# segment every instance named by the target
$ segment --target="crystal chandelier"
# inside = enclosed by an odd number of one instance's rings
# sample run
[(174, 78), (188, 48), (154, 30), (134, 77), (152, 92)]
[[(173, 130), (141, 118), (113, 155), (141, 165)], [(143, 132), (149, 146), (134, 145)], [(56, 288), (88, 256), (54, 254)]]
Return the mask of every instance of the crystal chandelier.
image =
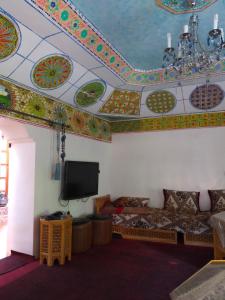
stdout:
[[(203, 73), (210, 69), (211, 66), (223, 58), (225, 49), (224, 32), (222, 28), (218, 28), (218, 14), (214, 15), (213, 29), (209, 31), (207, 41), (207, 48), (204, 48), (199, 40), (198, 33), (199, 18), (197, 14), (193, 13), (189, 20), (189, 24), (184, 26), (184, 32), (180, 36), (178, 43), (178, 49), (176, 50), (172, 47), (171, 38), (171, 33), (167, 33), (167, 48), (164, 50), (163, 63), (162, 67), (166, 69), (166, 73), (170, 70), (176, 71), (176, 76), (188, 75), (195, 73)], [(190, 5), (194, 8), (197, 2), (193, 1), (192, 0)]]

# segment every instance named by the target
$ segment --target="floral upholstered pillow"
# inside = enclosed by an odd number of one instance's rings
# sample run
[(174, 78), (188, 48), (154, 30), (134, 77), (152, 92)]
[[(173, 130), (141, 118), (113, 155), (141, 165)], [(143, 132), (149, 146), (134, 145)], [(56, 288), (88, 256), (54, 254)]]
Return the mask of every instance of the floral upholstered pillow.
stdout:
[(113, 206), (118, 207), (147, 207), (148, 205), (149, 198), (135, 197), (124, 197), (126, 196), (119, 198), (114, 201), (113, 202)]
[(200, 192), (188, 191), (180, 191), (163, 189), (164, 197), (164, 208), (172, 212), (177, 212), (185, 214), (195, 214), (199, 212), (199, 200)]
[(223, 190), (208, 190), (209, 195), (211, 202), (211, 210), (212, 212), (216, 212), (225, 211), (225, 190), (221, 189)]

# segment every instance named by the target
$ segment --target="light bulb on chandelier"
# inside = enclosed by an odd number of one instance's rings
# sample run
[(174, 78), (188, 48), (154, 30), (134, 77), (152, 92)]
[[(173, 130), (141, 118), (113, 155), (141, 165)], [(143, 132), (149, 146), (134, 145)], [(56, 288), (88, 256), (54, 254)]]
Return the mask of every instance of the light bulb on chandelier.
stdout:
[[(171, 33), (167, 33), (167, 48), (164, 50), (163, 63), (162, 67), (166, 69), (166, 73), (171, 70), (175, 71), (177, 76), (188, 75), (195, 73), (203, 73), (209, 70), (212, 65), (224, 58), (225, 51), (225, 47), (224, 34), (223, 28), (218, 28), (219, 20), (218, 14), (214, 15), (213, 25), (213, 29), (209, 31), (207, 41), (207, 49), (203, 48), (199, 40), (198, 33), (199, 18), (197, 14), (193, 13), (189, 20), (189, 24), (184, 25), (184, 29), (182, 34), (180, 36), (178, 44), (178, 49), (176, 50), (172, 46), (172, 37)], [(196, 2), (192, 1), (191, 4), (194, 9)]]

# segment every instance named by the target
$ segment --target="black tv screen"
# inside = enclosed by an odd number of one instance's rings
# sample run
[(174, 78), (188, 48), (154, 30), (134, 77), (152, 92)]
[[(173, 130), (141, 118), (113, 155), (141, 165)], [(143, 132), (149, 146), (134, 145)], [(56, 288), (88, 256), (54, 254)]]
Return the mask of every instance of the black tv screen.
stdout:
[(83, 198), (98, 194), (98, 183), (99, 167), (99, 163), (97, 162), (70, 161), (69, 161), (66, 161), (64, 165), (62, 177), (62, 188), (61, 195), (62, 199), (66, 200), (70, 200)]

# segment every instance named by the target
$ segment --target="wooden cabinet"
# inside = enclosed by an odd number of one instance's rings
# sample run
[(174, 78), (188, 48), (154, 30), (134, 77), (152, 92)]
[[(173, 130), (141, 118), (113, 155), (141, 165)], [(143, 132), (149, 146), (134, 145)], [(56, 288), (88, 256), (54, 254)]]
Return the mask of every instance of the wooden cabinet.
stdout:
[(40, 222), (40, 264), (46, 259), (48, 266), (52, 266), (56, 258), (61, 266), (65, 263), (65, 258), (71, 261), (71, 251), (72, 229), (72, 217), (66, 217), (65, 219), (59, 220), (49, 220), (41, 219)]

